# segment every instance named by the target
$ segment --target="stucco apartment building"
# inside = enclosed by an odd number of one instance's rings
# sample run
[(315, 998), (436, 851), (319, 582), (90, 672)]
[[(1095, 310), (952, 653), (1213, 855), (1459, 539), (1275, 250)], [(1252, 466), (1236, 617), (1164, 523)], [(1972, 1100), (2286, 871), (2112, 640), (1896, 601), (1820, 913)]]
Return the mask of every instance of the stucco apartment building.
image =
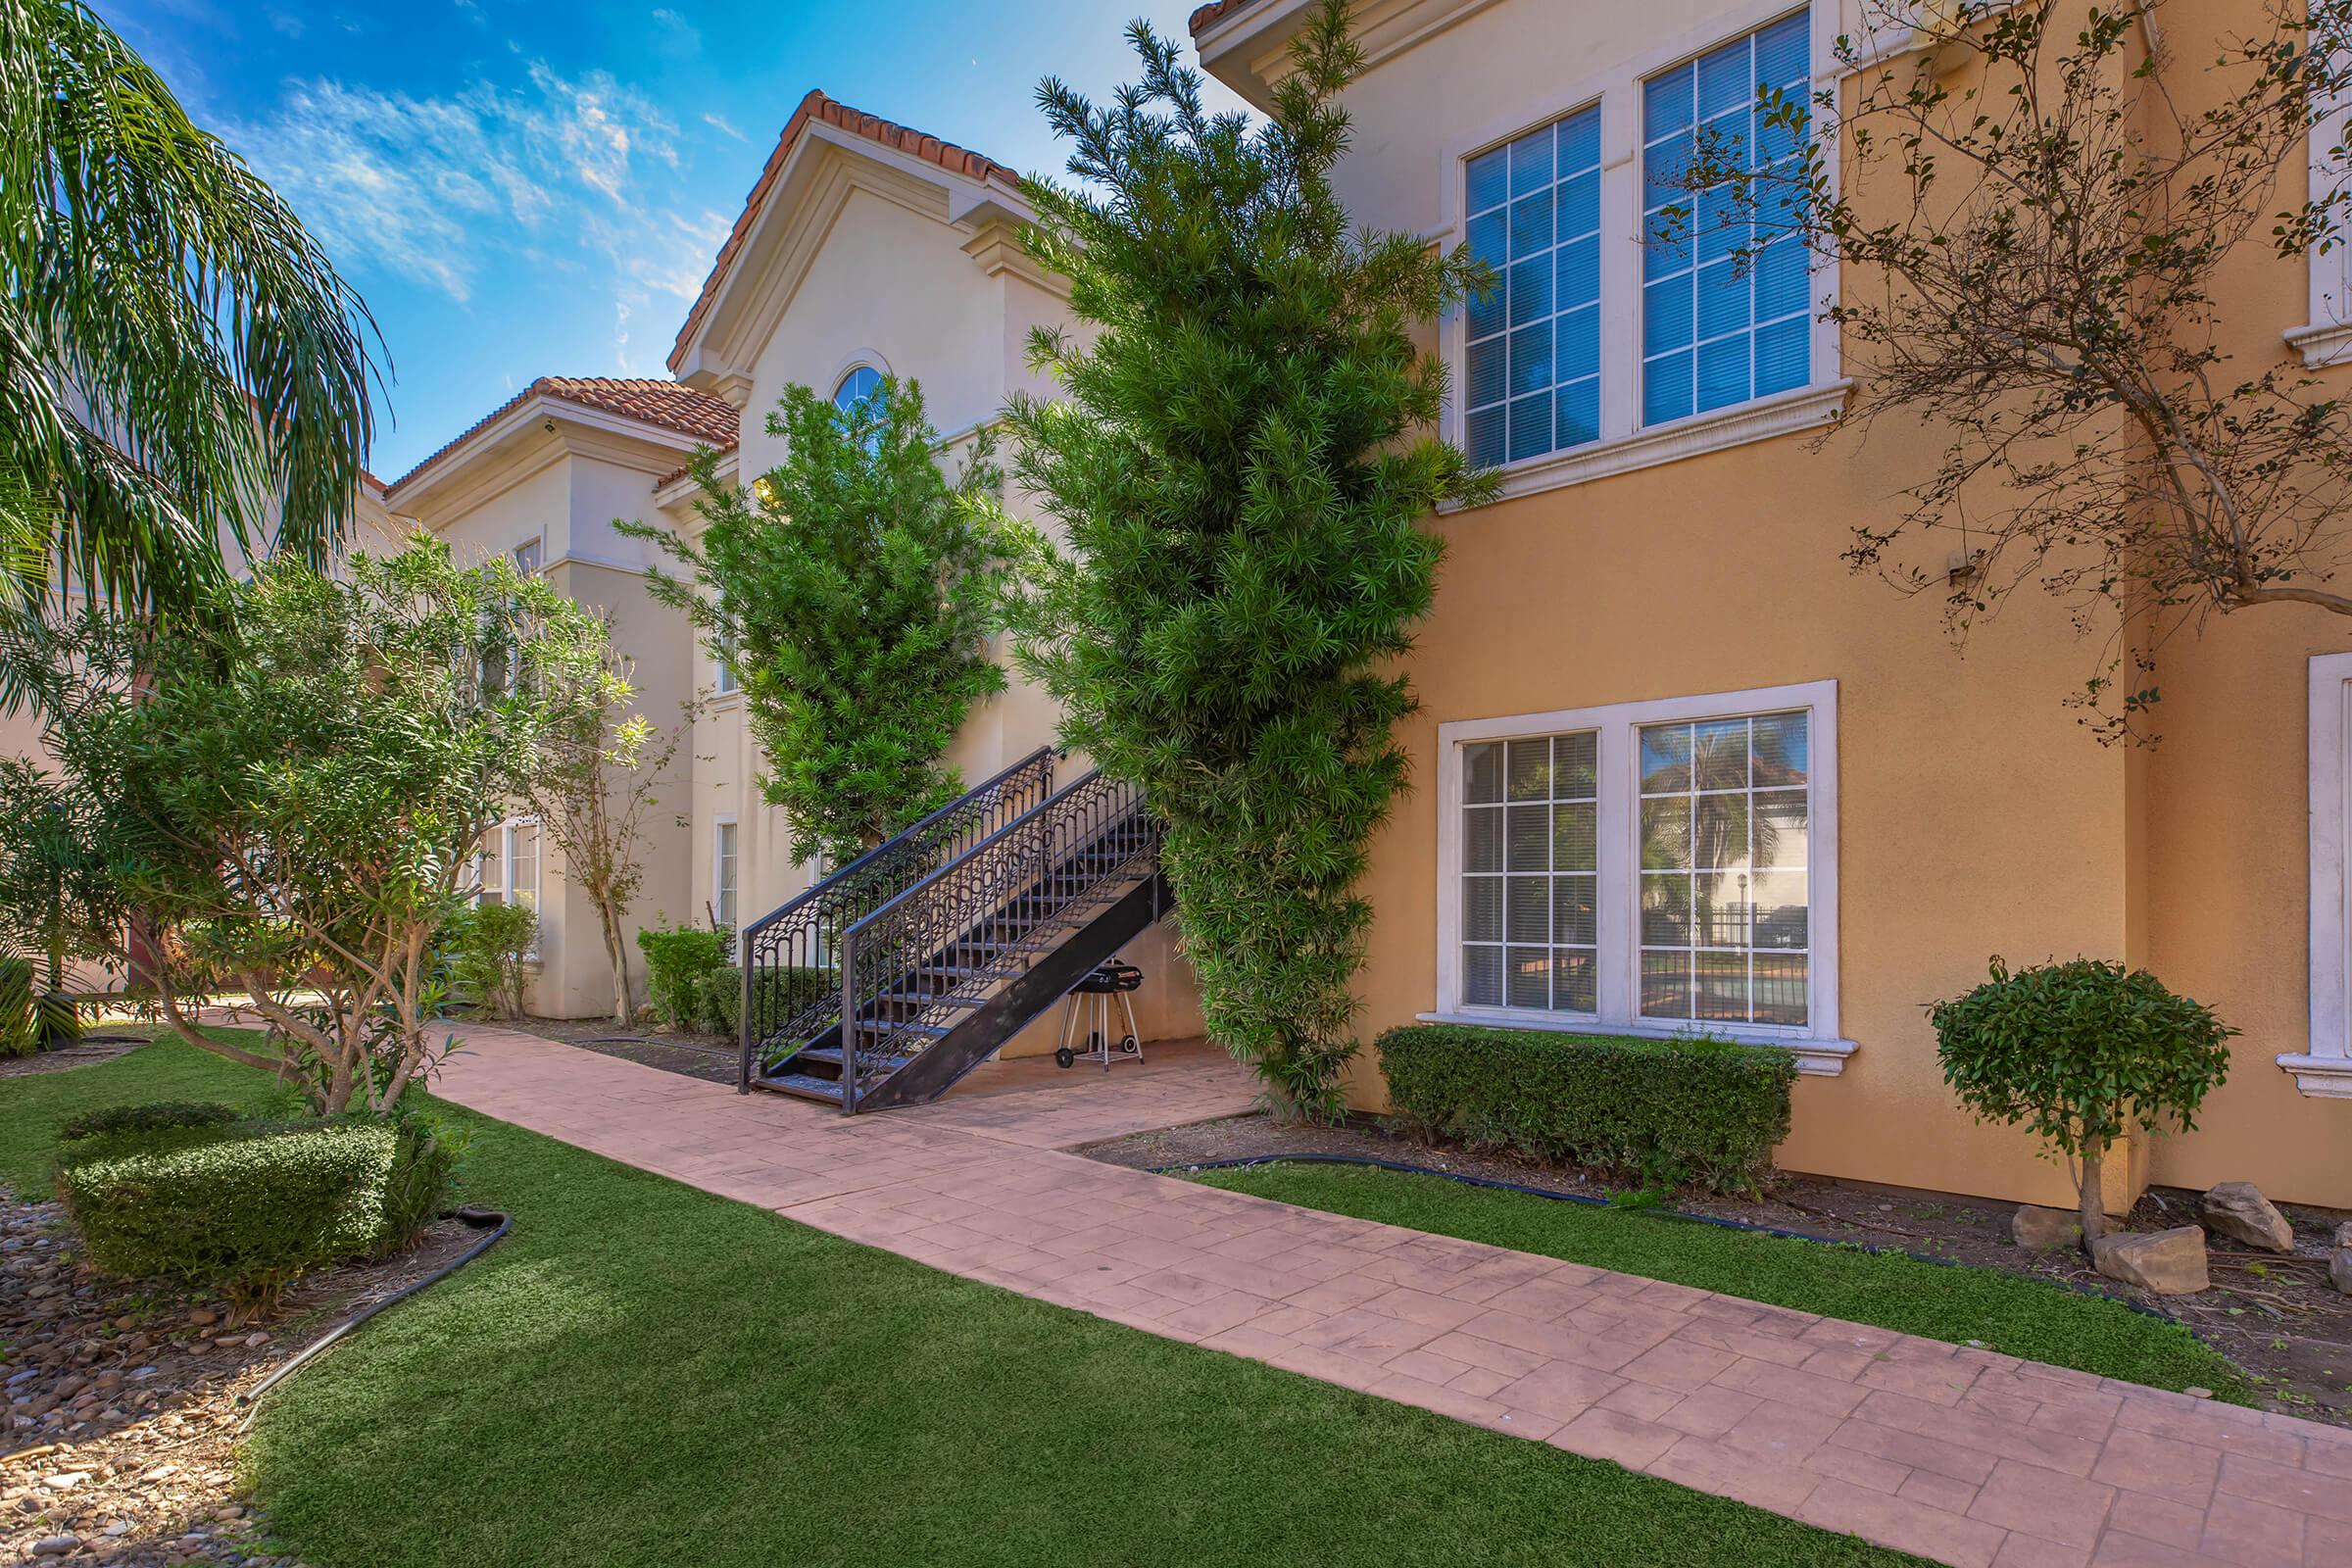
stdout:
[[(1775, 259), (1739, 289), (1645, 255), (1644, 161), (1727, 93), (1839, 86), (1834, 40), (1860, 28), (1855, 0), (1673, 0), (1614, 9), (1539, 0), (1365, 0), (1356, 13), (1369, 66), (1347, 95), (1356, 138), (1336, 178), (1358, 221), (1480, 248), (1506, 276), (1500, 296), (1432, 325), (1456, 386), (1446, 432), (1501, 472), (1499, 500), (1432, 520), (1449, 554), (1409, 669), (1423, 707), (1403, 729), (1416, 782), (1374, 847), (1372, 953), (1359, 981), (1364, 1035), (1424, 1018), (1660, 1035), (1698, 1027), (1795, 1054), (1802, 1069), (1785, 1168), (2011, 1199), (2059, 1200), (2066, 1178), (2018, 1134), (1973, 1124), (1941, 1082), (1923, 1005), (1983, 979), (1987, 957), (2107, 956), (2146, 965), (2239, 1027), (2233, 1072), (2192, 1136), (2140, 1142), (2117, 1185), (2247, 1179), (2285, 1200), (2352, 1205), (2352, 951), (2345, 861), (2352, 628), (2319, 611), (2284, 607), (2222, 618), (2168, 654), (2158, 748), (2101, 748), (2061, 703), (2094, 656), (2061, 606), (2023, 595), (1957, 655), (1928, 608), (1845, 569), (1839, 551), (1941, 448), (1934, 433), (1821, 449), (1812, 441), (1850, 396), (1845, 346), (1823, 319), (1837, 275)], [(1021, 349), (1029, 325), (1062, 318), (1063, 289), (1021, 257), (1017, 181), (991, 160), (810, 94), (790, 119), (679, 337), (669, 365), (683, 386), (740, 414), (728, 471), (756, 475), (776, 457), (760, 416), (788, 380), (854, 395), (869, 372), (920, 379), (952, 456), (1031, 376)], [(752, 783), (759, 761), (723, 695), (697, 726), (682, 836), (645, 908), (744, 919), (808, 885)], [(2352, 354), (2344, 252), (2290, 265), (2252, 249), (2232, 270), (2224, 320), (2240, 363), (2330, 366)], [(676, 429), (562, 506), (545, 560), (577, 557), (608, 512), (694, 524)], [(1225, 0), (1193, 16), (1203, 68), (1262, 108), (1310, 0)], [(969, 780), (1051, 739), (1050, 706), (1019, 686), (975, 713), (955, 754)], [(1197, 1009), (1165, 927), (1137, 957), (1158, 975), (1147, 1034), (1197, 1028)], [(2178, 41), (2254, 25), (2251, 0), (2172, 0), (2165, 24)], [(421, 470), (392, 489), (444, 531), (460, 525), (459, 483)], [(600, 543), (594, 590), (639, 608), (641, 558)], [(682, 691), (712, 676), (678, 627), (666, 653), (628, 647)], [(490, 547), (530, 538), (516, 481)], [(1369, 1052), (1348, 1086), (1360, 1107), (1385, 1101)], [(499, 415), (556, 440), (563, 413)], [(1643, 855), (1690, 823), (1690, 856)]]

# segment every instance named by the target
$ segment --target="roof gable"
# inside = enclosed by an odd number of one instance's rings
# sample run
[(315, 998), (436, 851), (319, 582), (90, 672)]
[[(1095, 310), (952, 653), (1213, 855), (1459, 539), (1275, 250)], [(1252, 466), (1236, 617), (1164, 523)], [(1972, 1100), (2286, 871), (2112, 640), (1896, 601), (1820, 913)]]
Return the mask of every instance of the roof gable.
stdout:
[(841, 103), (812, 88), (790, 117), (676, 336), (667, 364), (674, 373), (685, 362), (689, 347), (705, 322), (809, 123), (824, 123), (962, 176), (1018, 193), (1021, 178), (1014, 170), (979, 153)]

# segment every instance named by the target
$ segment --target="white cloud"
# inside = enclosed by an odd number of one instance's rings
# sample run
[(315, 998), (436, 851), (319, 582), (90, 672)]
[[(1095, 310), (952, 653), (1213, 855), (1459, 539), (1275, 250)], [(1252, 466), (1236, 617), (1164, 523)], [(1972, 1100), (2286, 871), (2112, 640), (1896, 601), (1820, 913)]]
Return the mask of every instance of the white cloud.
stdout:
[(737, 127), (722, 115), (715, 112), (707, 112), (701, 117), (704, 122), (735, 141), (743, 142), (748, 139), (743, 131)]
[(699, 29), (684, 16), (669, 8), (656, 8), (650, 15), (660, 34), (658, 45), (670, 52), (688, 54), (699, 51), (702, 41)]
[(378, 269), (435, 287), (464, 303), (486, 265), (513, 265), (520, 253), (584, 251), (638, 288), (670, 275), (684, 231), (700, 236), (703, 220), (679, 220), (663, 198), (662, 174), (677, 169), (676, 127), (647, 96), (601, 71), (571, 79), (535, 61), (513, 86), (482, 79), (454, 96), (419, 98), (328, 80), (295, 84), (269, 118), (228, 134), (355, 275)]

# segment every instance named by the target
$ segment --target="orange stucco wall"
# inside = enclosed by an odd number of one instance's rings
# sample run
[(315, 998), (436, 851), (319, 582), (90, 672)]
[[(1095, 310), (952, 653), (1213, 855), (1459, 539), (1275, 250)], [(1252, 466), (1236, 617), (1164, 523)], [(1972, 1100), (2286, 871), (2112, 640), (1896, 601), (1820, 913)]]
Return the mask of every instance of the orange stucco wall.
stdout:
[[(1942, 1082), (1923, 1006), (1981, 980), (1990, 954), (2021, 961), (2093, 955), (2144, 963), (2241, 1029), (2232, 1073), (2192, 1135), (2147, 1140), (2129, 1162), (2145, 1179), (2195, 1186), (2237, 1177), (2285, 1200), (2352, 1206), (2352, 1102), (2304, 1099), (2273, 1058), (2306, 1049), (2308, 906), (2306, 664), (2311, 654), (2352, 649), (2352, 623), (2316, 610), (2269, 607), (2215, 620), (2165, 645), (2154, 748), (2103, 747), (2063, 701), (2102, 664), (2106, 627), (2082, 633), (2064, 607), (2030, 586), (1957, 652), (1942, 632), (1935, 599), (1909, 600), (1838, 560), (1856, 524), (1883, 523), (1942, 449), (1936, 433), (1891, 420), (1869, 438), (1784, 436), (1536, 494), (1438, 519), (1449, 548), (1436, 608), (1407, 665), (1424, 706), (1403, 731), (1417, 784), (1379, 838), (1367, 888), (1378, 917), (1360, 986), (1366, 1039), (1437, 1004), (1440, 722), (1829, 680), (1838, 682), (1838, 820), (1839, 897), (1841, 1032), (1858, 1046), (1839, 1076), (1799, 1079), (1786, 1168), (2034, 1201), (2064, 1201), (2067, 1178), (2022, 1135), (1974, 1124)], [(1510, 126), (1448, 128), (1446, 119), (1498, 115), (1537, 37), (1586, 33), (1585, 70), (1640, 21), (1504, 0), (1378, 63), (1349, 95), (1362, 151), (1340, 180), (1358, 215), (1452, 239), (1434, 192), (1460, 172), (1446, 153)], [(2287, 359), (2282, 333), (2309, 318), (2305, 263), (2277, 260), (2257, 237), (2224, 278), (2224, 342), (2246, 369)], [(2179, 47), (2257, 23), (2249, 0), (2177, 0), (2163, 15)], [(1374, 1054), (1353, 1067), (1350, 1096), (1370, 1109), (1386, 1102)], [(1711, 0), (1689, 0), (1658, 24), (1704, 32)], [(1948, 539), (1914, 550), (1912, 564), (1940, 570)], [(1460, 91), (1472, 70), (1493, 74), (1494, 93)], [(2296, 164), (2281, 199), (2298, 200), (2305, 171)]]

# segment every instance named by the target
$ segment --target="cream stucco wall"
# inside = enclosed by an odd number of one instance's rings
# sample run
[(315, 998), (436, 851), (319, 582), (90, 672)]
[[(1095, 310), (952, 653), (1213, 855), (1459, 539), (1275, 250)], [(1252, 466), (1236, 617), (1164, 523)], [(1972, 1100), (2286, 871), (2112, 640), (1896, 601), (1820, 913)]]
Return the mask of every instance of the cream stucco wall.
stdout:
[[(448, 541), (460, 561), (480, 561), (536, 541), (547, 579), (567, 597), (608, 615), (613, 648), (627, 662), (636, 695), (633, 709), (661, 730), (679, 730), (683, 740), (642, 813), (638, 855), (643, 878), (623, 924), (633, 994), (641, 1005), (646, 995), (643, 956), (634, 944), (634, 931), (653, 924), (696, 922), (689, 827), (680, 822), (693, 782), (692, 744), (684, 728), (696, 678), (691, 634), (683, 616), (652, 600), (644, 577), (652, 547), (617, 532), (613, 519), (658, 520), (653, 481), (684, 460), (687, 442), (651, 426), (633, 431), (585, 422), (561, 404), (547, 403), (531, 419), (456, 454), (424, 484), (403, 487), (393, 504), (414, 521)], [(612, 971), (592, 900), (569, 873), (564, 855), (542, 838), (539, 965), (526, 999), (530, 1011), (547, 1017), (594, 1017), (612, 1011)]]
[[(947, 439), (950, 465), (966, 460), (970, 431), (995, 419), (1014, 391), (1050, 391), (1025, 363), (1030, 326), (1063, 320), (1060, 297), (1008, 252), (1011, 235), (1002, 222), (951, 222), (948, 195), (939, 185), (848, 148), (821, 146), (781, 189), (796, 202), (765, 214), (762, 240), (750, 248), (730, 285), (762, 312), (748, 360), (739, 472), (747, 478), (764, 472), (783, 457), (764, 420), (787, 384), (798, 382), (829, 394), (847, 371), (860, 363), (921, 385), (928, 416)], [(738, 823), (740, 908), (747, 922), (808, 887), (814, 868), (792, 859), (784, 815), (760, 800), (757, 779), (762, 762), (746, 728), (739, 696), (711, 700), (695, 731), (693, 905), (699, 915), (711, 896), (716, 823), (728, 817)], [(948, 756), (968, 785), (980, 782), (1054, 739), (1056, 712), (1049, 698), (1015, 674), (1006, 690), (977, 706)], [(1176, 947), (1173, 922), (1164, 922), (1125, 950), (1150, 977), (1134, 1002), (1147, 1040), (1199, 1034), (1198, 992)], [(1004, 1048), (1009, 1056), (1051, 1050), (1059, 1015), (1052, 1012)], [(680, 497), (663, 514), (690, 537), (699, 527), (690, 499)], [(756, 307), (722, 301), (714, 333), (740, 332), (727, 313)], [(1084, 759), (1071, 759), (1056, 778), (1076, 779)], [(706, 657), (698, 679), (711, 680)], [(1028, 511), (1017, 493), (1007, 504)]]

